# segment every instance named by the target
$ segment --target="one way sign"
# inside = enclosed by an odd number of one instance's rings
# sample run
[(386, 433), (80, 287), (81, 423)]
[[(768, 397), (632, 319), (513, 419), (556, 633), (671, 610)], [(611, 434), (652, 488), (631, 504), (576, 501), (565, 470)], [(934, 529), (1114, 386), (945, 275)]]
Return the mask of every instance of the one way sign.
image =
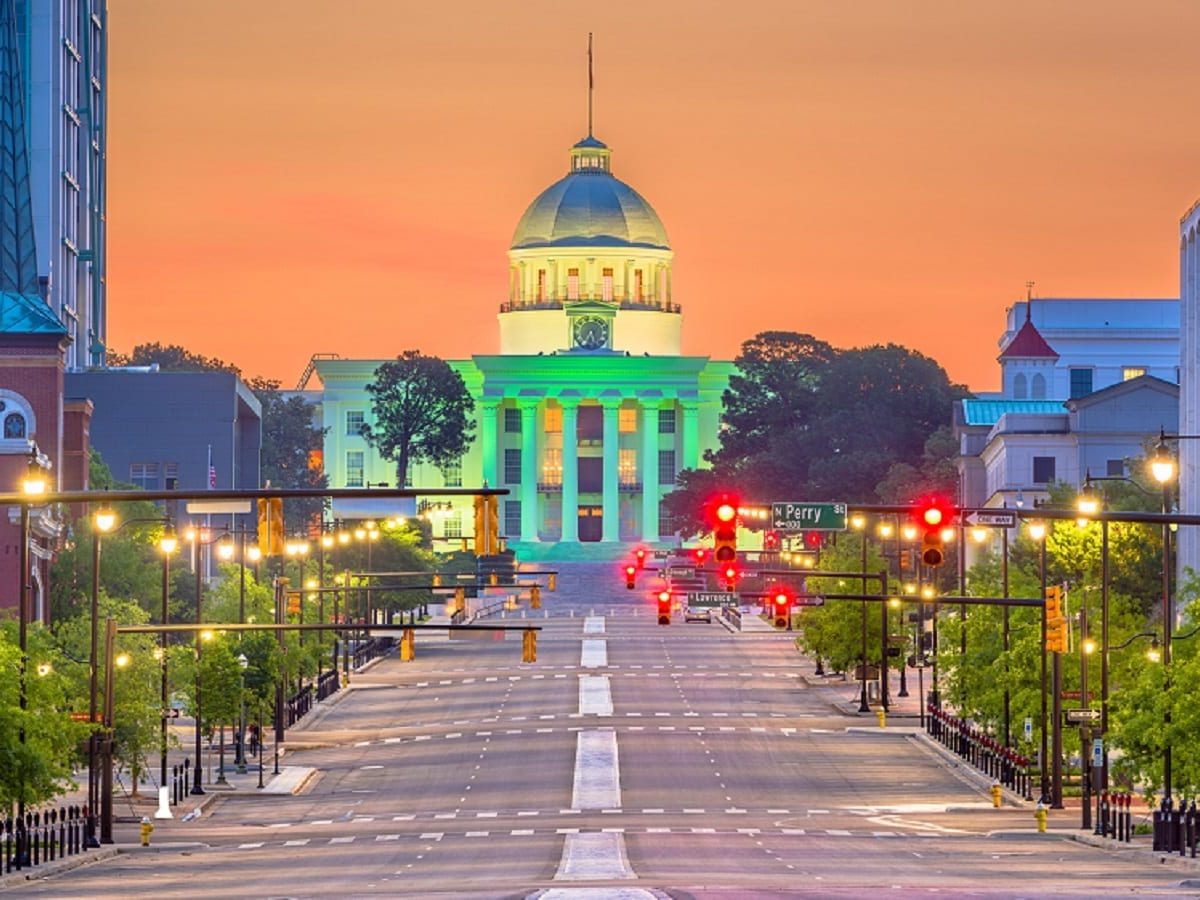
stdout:
[(978, 526), (1004, 528), (1015, 528), (1017, 523), (1017, 516), (1014, 511), (973, 509), (964, 512), (963, 521), (968, 526)]

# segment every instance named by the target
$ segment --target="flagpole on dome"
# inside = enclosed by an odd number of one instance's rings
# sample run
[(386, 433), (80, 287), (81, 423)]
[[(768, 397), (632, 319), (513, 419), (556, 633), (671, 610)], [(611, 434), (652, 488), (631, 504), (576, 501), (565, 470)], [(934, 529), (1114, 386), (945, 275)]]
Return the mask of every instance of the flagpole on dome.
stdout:
[(589, 31), (588, 39), (588, 136), (593, 137), (593, 98), (594, 88), (593, 65), (592, 35)]

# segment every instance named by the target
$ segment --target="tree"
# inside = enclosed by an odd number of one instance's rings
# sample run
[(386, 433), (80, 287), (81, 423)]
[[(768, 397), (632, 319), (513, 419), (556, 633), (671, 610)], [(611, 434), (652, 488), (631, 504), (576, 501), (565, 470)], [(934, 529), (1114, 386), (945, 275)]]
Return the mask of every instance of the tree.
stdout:
[(215, 357), (207, 357), (192, 352), (179, 345), (172, 344), (164, 345), (157, 342), (135, 345), (132, 352), (127, 356), (116, 351), (109, 351), (108, 356), (108, 364), (114, 366), (141, 366), (158, 365), (162, 371), (223, 371), (240, 375), (240, 369)]
[[(325, 430), (313, 426), (313, 406), (301, 396), (294, 395), (285, 398), (279, 391), (279, 382), (263, 379), (251, 379), (251, 385), (262, 406), (262, 445), (260, 459), (260, 479), (262, 484), (287, 489), (311, 488), (325, 488), (328, 484), (320, 461)], [(284, 509), (285, 527), (289, 533), (302, 531), (319, 515), (323, 501), (320, 497), (307, 500), (290, 501)]]
[(428, 462), (441, 466), (450, 465), (465, 452), (471, 440), (475, 424), (467, 417), (474, 411), (474, 403), (461, 376), (444, 361), (411, 350), (401, 353), (395, 360), (384, 363), (375, 371), (375, 380), (366, 387), (372, 398), (372, 411), (376, 425), (363, 425), (362, 433), (372, 447), (376, 447), (384, 457), (396, 461), (397, 485), (404, 485), (410, 464)]

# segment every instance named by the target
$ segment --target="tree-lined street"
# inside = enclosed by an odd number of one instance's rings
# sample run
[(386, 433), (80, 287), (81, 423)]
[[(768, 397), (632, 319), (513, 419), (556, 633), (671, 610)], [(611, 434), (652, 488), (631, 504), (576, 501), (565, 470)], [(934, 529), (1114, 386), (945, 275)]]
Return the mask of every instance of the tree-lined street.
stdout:
[(360, 896), (581, 896), (600, 888), (710, 896), (782, 892), (854, 896), (881, 888), (901, 896), (938, 891), (996, 896), (1075, 895), (1133, 889), (1189, 895), (1184, 874), (1069, 841), (1065, 814), (1048, 835), (1037, 835), (1029, 804), (992, 809), (985, 785), (911, 733), (915, 719), (893, 717), (887, 729), (842, 711), (854, 683), (823, 685), (787, 634), (755, 629), (735, 634), (718, 623), (657, 626), (652, 603), (641, 593), (620, 597), (602, 587), (608, 566), (568, 567), (543, 619), (537, 664), (521, 665), (515, 644), (419, 637), (416, 661), (402, 664), (393, 655), (354, 677), (351, 688), (288, 734), (285, 765), (316, 770), (297, 795), (264, 795), (247, 789), (223, 796), (194, 821), (162, 824), (151, 846), (32, 885), (28, 890), (55, 897), (112, 896), (153, 891), (157, 896)]

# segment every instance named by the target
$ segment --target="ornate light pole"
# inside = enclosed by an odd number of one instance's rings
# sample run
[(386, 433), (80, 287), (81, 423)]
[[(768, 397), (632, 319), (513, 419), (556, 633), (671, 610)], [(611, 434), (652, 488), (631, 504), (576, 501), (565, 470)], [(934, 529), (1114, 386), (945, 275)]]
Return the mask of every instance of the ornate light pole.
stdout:
[[(168, 782), (168, 721), (166, 715), (169, 704), (167, 651), (168, 645), (168, 637), (165, 631), (160, 635), (160, 698), (161, 702), (160, 717), (160, 788), (165, 788)], [(162, 555), (161, 625), (169, 624), (170, 555), (178, 548), (178, 539), (169, 520), (159, 543), (159, 549)]]

